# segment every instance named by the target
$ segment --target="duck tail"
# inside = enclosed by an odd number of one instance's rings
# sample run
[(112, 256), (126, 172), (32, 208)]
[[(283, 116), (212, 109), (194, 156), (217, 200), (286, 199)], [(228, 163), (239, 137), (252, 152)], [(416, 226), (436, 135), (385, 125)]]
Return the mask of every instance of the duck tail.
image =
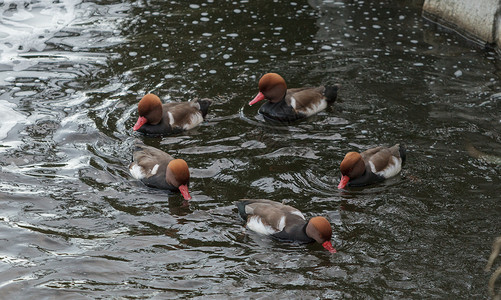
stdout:
[(200, 111), (202, 112), (202, 116), (205, 118), (206, 114), (207, 115), (210, 104), (211, 106), (212, 101), (208, 99), (197, 99), (199, 100), (195, 100), (199, 103), (200, 107)]
[(406, 160), (406, 153), (407, 151), (405, 145), (401, 144), (399, 146), (399, 151), (400, 157), (402, 160), (402, 166), (403, 166)]
[(328, 103), (334, 103), (337, 98), (337, 94), (339, 87), (338, 85), (335, 85), (331, 86), (325, 86), (324, 95), (325, 96)]

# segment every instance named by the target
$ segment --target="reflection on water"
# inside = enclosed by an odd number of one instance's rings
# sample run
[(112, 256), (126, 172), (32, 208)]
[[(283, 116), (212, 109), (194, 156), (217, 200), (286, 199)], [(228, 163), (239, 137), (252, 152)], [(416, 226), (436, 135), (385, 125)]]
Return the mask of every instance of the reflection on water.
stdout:
[[(419, 1), (344, 1), (312, 0), (307, 2), (193, 1), (189, 3), (172, 1), (32, 1), (0, 2), (0, 228), (5, 246), (0, 249), (0, 287), (3, 297), (138, 298), (226, 298), (237, 294), (243, 297), (348, 298), (487, 298), (489, 274), (483, 272), (493, 239), (501, 232), (498, 207), (499, 165), (485, 158), (499, 157), (501, 143), (499, 97), (501, 93), (498, 57), (422, 21)], [(303, 211), (306, 216), (324, 215), (332, 222), (337, 255), (331, 255), (316, 245), (284, 244), (245, 230), (232, 202), (241, 198), (267, 198), (288, 203)], [(259, 106), (246, 105), (256, 93), (258, 79), (266, 72), (279, 72), (292, 87), (332, 83), (341, 84), (339, 98), (331, 107), (306, 121), (286, 126), (267, 125), (257, 113)], [(165, 102), (207, 97), (214, 100), (206, 120), (200, 127), (171, 137), (155, 138), (140, 136), (131, 129), (137, 117), (137, 102), (147, 92), (155, 92)], [(404, 142), (409, 150), (408, 162), (399, 176), (375, 186), (347, 191), (338, 191), (338, 166), (346, 152)], [(135, 137), (187, 161), (192, 173), (190, 188), (193, 199), (187, 204), (180, 195), (148, 188), (127, 173)]]

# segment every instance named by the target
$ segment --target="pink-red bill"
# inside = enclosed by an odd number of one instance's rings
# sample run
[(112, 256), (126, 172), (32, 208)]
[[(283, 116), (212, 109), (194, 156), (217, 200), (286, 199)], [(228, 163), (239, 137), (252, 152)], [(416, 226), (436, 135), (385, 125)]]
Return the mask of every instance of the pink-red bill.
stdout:
[(346, 186), (350, 179), (348, 176), (344, 175), (342, 175), (340, 182), (338, 186), (338, 189), (342, 189)]
[(144, 117), (140, 116), (137, 121), (133, 128), (134, 131), (137, 131), (142, 126), (147, 123), (147, 119)]
[(189, 200), (191, 199), (191, 195), (189, 193), (187, 185), (182, 185), (178, 187), (180, 188), (179, 189), (185, 200)]
[(265, 99), (264, 93), (260, 92), (255, 96), (255, 98), (249, 102), (249, 105), (252, 105), (260, 101)]

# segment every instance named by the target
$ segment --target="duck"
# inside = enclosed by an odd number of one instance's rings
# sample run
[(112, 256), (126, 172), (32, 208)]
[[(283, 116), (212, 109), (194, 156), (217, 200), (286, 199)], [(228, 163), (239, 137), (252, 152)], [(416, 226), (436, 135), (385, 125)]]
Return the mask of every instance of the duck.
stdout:
[(140, 141), (136, 141), (134, 145), (135, 149), (133, 153), (133, 162), (129, 165), (129, 170), (132, 177), (143, 182), (147, 186), (160, 189), (164, 189), (175, 192), (180, 192), (185, 200), (190, 200), (191, 196), (188, 189), (190, 174), (187, 162), (182, 159), (175, 159), (170, 155), (163, 151), (147, 145)]
[(235, 203), (242, 219), (246, 220), (246, 227), (251, 230), (284, 241), (303, 243), (317, 242), (331, 253), (336, 253), (336, 249), (333, 246), (331, 241), (332, 237), (332, 230), (331, 225), (327, 219), (321, 216), (317, 216), (307, 220), (299, 210), (291, 206), (267, 199), (241, 199)]
[(351, 187), (357, 187), (364, 186), (383, 181), (396, 175), (401, 171), (406, 159), (406, 149), (404, 145), (397, 144), (391, 147), (387, 147), (381, 146), (369, 149), (361, 153), (355, 152), (350, 152), (346, 154), (340, 165), (341, 179), (337, 189), (342, 189), (346, 186)]
[(265, 99), (269, 101), (260, 107), (259, 112), (266, 120), (284, 123), (291, 123), (311, 116), (325, 109), (327, 106), (335, 101), (337, 97), (338, 86), (329, 86), (307, 87), (287, 89), (286, 83), (283, 77), (276, 73), (267, 73), (260, 78), (259, 83), (259, 93), (248, 103), (251, 106)]
[(138, 110), (139, 116), (137, 121), (132, 130), (146, 134), (153, 135), (167, 135), (177, 133), (194, 128), (202, 122), (207, 114), (211, 101), (207, 99), (199, 99), (187, 102), (171, 103), (162, 104), (160, 99), (156, 94), (149, 93), (142, 97), (138, 104)]

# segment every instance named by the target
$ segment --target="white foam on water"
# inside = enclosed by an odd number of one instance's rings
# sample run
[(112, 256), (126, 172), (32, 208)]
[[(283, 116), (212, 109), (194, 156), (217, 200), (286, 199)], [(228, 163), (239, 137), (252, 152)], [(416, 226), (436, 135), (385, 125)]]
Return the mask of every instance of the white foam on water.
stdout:
[(52, 174), (51, 177), (56, 178), (74, 180), (78, 180), (78, 176), (75, 176), (75, 172), (80, 169), (87, 168), (90, 164), (90, 156), (83, 156), (70, 159), (66, 161), (53, 163), (49, 165), (45, 162), (33, 164), (18, 166), (16, 164), (12, 163), (6, 166), (2, 166), (0, 169), (3, 172), (7, 172), (15, 174), (21, 174), (31, 176), (38, 176), (48, 170), (55, 171), (53, 170), (64, 171), (72, 171), (70, 172), (58, 172), (58, 174)]
[(20, 113), (15, 110), (16, 105), (5, 100), (0, 100), (0, 141), (4, 140), (8, 135), (11, 129), (18, 124), (27, 123), (27, 117)]
[(24, 70), (37, 63), (37, 61), (27, 58), (23, 58), (20, 54), (32, 51), (44, 51), (47, 41), (76, 18), (76, 6), (83, 2), (80, 0), (63, 0), (56, 2), (49, 0), (35, 0), (27, 1), (5, 0), (3, 6), (0, 6), (0, 65), (6, 65), (11, 67), (15, 71)]

